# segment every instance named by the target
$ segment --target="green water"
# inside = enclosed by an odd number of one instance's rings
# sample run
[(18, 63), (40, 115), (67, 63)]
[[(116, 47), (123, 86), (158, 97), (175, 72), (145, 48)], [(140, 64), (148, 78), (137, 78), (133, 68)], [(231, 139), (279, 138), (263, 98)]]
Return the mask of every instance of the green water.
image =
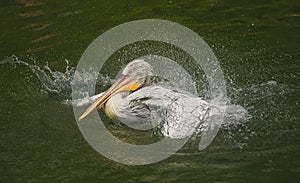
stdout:
[[(7, 64), (0, 64), (0, 154), (0, 182), (84, 182), (182, 182), (186, 181), (199, 182), (296, 182), (300, 180), (299, 144), (300, 140), (299, 98), (300, 44), (300, 3), (296, 0), (233, 0), (229, 1), (219, 0), (189, 1), (91, 1), (42, 1), (18, 0), (14, 1), (1, 1), (0, 14), (1, 42), (0, 59), (3, 60), (15, 54), (20, 60), (43, 67), (47, 62), (51, 69), (63, 72), (66, 66), (65, 59), (69, 61), (70, 67), (75, 67), (87, 46), (98, 36), (113, 27), (129, 21), (148, 18), (163, 19), (173, 21), (188, 27), (200, 35), (210, 46), (219, 60), (226, 79), (228, 94), (233, 103), (244, 106), (252, 117), (242, 125), (221, 129), (212, 144), (203, 151), (180, 152), (161, 162), (155, 164), (142, 166), (130, 166), (119, 164), (107, 159), (93, 150), (83, 138), (76, 124), (71, 106), (63, 104), (61, 98), (47, 93), (38, 79), (29, 68), (21, 65)], [(127, 136), (135, 136), (133, 132), (128, 132)]]

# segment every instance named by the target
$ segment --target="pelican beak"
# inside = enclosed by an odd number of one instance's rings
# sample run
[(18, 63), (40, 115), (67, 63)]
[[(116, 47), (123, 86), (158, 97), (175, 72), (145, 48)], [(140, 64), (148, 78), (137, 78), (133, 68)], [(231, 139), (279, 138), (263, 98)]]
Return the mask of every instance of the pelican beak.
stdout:
[(107, 91), (90, 106), (78, 119), (78, 123), (79, 122), (96, 109), (100, 107), (106, 102), (114, 95), (120, 92), (125, 91), (134, 91), (138, 89), (141, 85), (141, 83), (136, 82), (134, 77), (130, 76), (122, 76), (119, 80), (112, 85)]

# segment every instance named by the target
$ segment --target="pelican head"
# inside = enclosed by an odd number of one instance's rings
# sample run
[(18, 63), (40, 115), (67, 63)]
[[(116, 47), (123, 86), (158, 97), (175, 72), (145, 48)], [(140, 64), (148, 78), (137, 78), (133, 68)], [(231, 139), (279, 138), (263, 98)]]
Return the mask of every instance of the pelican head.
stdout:
[(102, 106), (104, 104), (113, 96), (118, 93), (122, 92), (131, 91), (131, 92), (135, 91), (144, 85), (149, 81), (151, 76), (153, 75), (153, 71), (151, 65), (143, 60), (139, 59), (136, 59), (129, 63), (128, 64), (124, 69), (122, 73), (122, 76), (98, 99), (78, 118), (78, 121), (81, 121), (83, 119), (93, 111), (98, 108)]
[(129, 63), (128, 64), (124, 69), (122, 73), (123, 76), (131, 77), (135, 79), (136, 82), (141, 84), (141, 85), (148, 81), (148, 80), (153, 74), (152, 66), (148, 63), (143, 60), (139, 59), (136, 59)]

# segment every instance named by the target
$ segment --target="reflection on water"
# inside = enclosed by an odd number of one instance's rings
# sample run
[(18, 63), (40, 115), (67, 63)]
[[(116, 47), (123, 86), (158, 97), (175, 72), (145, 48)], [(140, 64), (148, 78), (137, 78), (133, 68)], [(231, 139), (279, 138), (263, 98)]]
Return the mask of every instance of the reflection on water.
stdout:
[[(1, 153), (0, 182), (47, 181), (96, 181), (141, 182), (163, 181), (243, 182), (298, 182), (300, 173), (299, 164), (299, 97), (299, 6), (298, 1), (240, 1), (234, 0), (230, 2), (220, 1), (175, 2), (171, 1), (161, 2), (108, 2), (90, 1), (86, 2), (64, 1), (17, 1), (1, 2), (0, 20), (1, 32), (1, 45), (0, 84)], [(93, 150), (82, 137), (76, 125), (71, 107), (62, 102), (70, 97), (70, 86), (74, 73), (74, 69), (82, 53), (92, 40), (110, 28), (128, 21), (143, 18), (155, 18), (171, 20), (187, 26), (199, 34), (212, 48), (219, 60), (227, 81), (228, 95), (232, 103), (244, 106), (252, 117), (243, 123), (224, 125), (211, 145), (203, 151), (194, 150), (192, 141), (187, 147), (168, 159), (159, 163), (147, 166), (137, 167), (121, 165), (104, 158)], [(124, 131), (122, 126), (109, 125), (110, 130), (119, 133), (119, 139), (133, 139), (142, 143), (144, 134), (137, 134), (133, 131)], [(105, 90), (112, 82), (109, 77), (100, 76), (98, 86), (99, 91)], [(91, 69), (82, 79), (87, 78), (95, 73)], [(149, 134), (148, 139), (152, 138)]]

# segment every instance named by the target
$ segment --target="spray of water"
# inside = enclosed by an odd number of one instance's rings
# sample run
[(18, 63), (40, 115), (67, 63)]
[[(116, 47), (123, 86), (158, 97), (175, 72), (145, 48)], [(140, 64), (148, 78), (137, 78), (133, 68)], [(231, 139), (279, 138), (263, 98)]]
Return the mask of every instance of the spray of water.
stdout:
[[(0, 62), (0, 64), (11, 64), (28, 67), (39, 80), (44, 89), (51, 97), (55, 96), (55, 98), (61, 100), (62, 103), (67, 105), (86, 106), (95, 101), (102, 93), (93, 96), (87, 91), (85, 91), (86, 86), (90, 85), (96, 81), (98, 82), (96, 88), (101, 91), (111, 85), (112, 79), (103, 76), (97, 71), (92, 68), (78, 72), (77, 70), (75, 73), (75, 68), (69, 66), (69, 61), (65, 59), (66, 65), (64, 72), (54, 71), (47, 64), (41, 67), (35, 64), (31, 64), (21, 60), (16, 56), (13, 55)], [(246, 110), (242, 106), (236, 105), (227, 105), (231, 103), (228, 98), (218, 97), (209, 102), (213, 105), (212, 106), (209, 116), (213, 116), (215, 121), (219, 121), (217, 119), (218, 115), (226, 114), (222, 126), (223, 129), (230, 129), (234, 125), (241, 125), (241, 122), (247, 120), (249, 116)], [(189, 89), (188, 91), (197, 94), (195, 82), (182, 82), (185, 84), (181, 86), (179, 82), (176, 83), (177, 79), (182, 72), (172, 72), (173, 76), (169, 77), (167, 82), (160, 81), (162, 85), (168, 85), (173, 84), (169, 87), (175, 87)], [(78, 88), (79, 98), (74, 100), (71, 99), (72, 85), (74, 82), (82, 84)], [(196, 133), (201, 134), (200, 132), (209, 131), (212, 126), (207, 123), (201, 123)], [(166, 59), (152, 56), (152, 63), (155, 67), (155, 59)], [(156, 70), (162, 72), (160, 67), (158, 65)], [(236, 91), (241, 94), (244, 89), (241, 89)], [(274, 85), (271, 82), (266, 85)], [(246, 92), (249, 89), (245, 89)]]
[[(82, 84), (82, 86), (86, 86), (96, 79), (98, 81), (97, 86), (101, 87), (105, 87), (110, 85), (111, 81), (108, 77), (104, 77), (92, 68), (85, 71), (79, 72), (75, 72), (75, 68), (69, 66), (69, 61), (65, 59), (66, 67), (64, 72), (54, 71), (49, 67), (47, 63), (42, 67), (35, 64), (31, 64), (21, 60), (17, 56), (13, 55), (1, 61), (0, 64), (11, 64), (20, 66), (24, 66), (30, 69), (32, 72), (38, 79), (43, 87), (44, 91), (48, 93), (52, 97), (62, 100), (62, 103), (72, 105), (71, 95), (72, 91), (72, 85), (75, 81), (80, 81)], [(89, 94), (85, 91), (79, 91), (82, 97), (79, 101), (79, 99), (73, 102), (78, 105), (84, 105), (93, 101), (94, 101), (97, 96), (89, 97)]]

